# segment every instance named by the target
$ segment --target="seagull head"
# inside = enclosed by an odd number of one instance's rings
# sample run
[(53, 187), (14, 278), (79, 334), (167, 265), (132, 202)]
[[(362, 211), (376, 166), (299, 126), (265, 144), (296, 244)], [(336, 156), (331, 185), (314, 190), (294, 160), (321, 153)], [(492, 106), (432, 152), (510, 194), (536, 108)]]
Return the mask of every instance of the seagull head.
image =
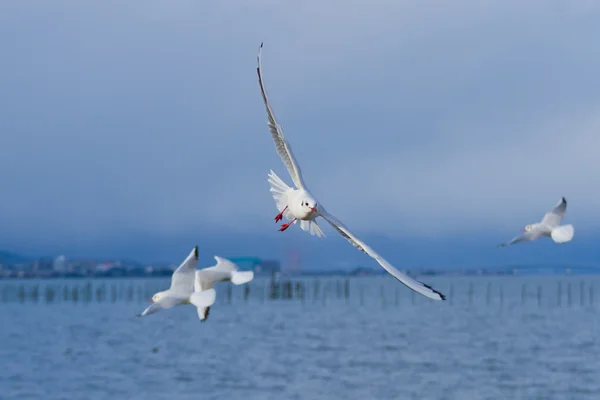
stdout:
[(152, 298), (147, 301), (156, 303), (156, 302), (160, 301), (160, 299), (164, 296), (164, 292), (158, 292), (152, 296)]
[(307, 212), (311, 213), (315, 213), (318, 212), (317, 204), (316, 200), (310, 197), (306, 197), (301, 200), (301, 207), (302, 207), (307, 210)]

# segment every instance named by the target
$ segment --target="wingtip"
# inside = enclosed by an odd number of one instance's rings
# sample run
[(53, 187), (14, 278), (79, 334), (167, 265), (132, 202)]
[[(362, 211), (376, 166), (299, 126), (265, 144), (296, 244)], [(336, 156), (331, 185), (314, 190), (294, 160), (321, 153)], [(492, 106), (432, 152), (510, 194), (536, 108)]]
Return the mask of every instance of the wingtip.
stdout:
[(262, 41), (259, 47), (257, 57), (258, 67), (260, 70), (260, 62), (261, 54), (263, 46), (263, 42)]
[(567, 201), (565, 197), (563, 195), (562, 200), (562, 201), (565, 205), (567, 202)]
[(433, 288), (429, 285), (425, 284), (426, 283), (421, 282), (423, 285), (424, 286), (429, 289), (440, 297), (440, 300), (444, 301), (445, 299), (446, 301), (446, 296), (440, 292)]
[(195, 246), (194, 249), (194, 256), (197, 261), (198, 259), (198, 246)]

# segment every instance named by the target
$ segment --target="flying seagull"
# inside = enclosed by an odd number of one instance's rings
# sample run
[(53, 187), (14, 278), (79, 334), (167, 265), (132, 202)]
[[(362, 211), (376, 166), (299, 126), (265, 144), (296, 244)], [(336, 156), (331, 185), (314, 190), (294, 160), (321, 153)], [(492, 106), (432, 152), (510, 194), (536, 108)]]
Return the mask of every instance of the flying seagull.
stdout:
[(565, 243), (571, 241), (574, 235), (574, 229), (573, 225), (560, 225), (565, 213), (567, 205), (567, 201), (563, 196), (562, 198), (554, 207), (554, 208), (545, 214), (541, 222), (527, 225), (523, 230), (525, 233), (512, 239), (511, 241), (498, 245), (498, 247), (504, 247), (521, 242), (535, 240), (541, 237), (548, 236), (552, 238), (555, 243)]
[(216, 297), (216, 293), (213, 288), (205, 291), (194, 291), (194, 280), (196, 272), (196, 266), (198, 262), (198, 250), (197, 245), (178, 268), (174, 272), (171, 279), (171, 284), (170, 288), (164, 291), (158, 292), (149, 300), (153, 303), (143, 311), (138, 317), (155, 313), (165, 309), (171, 308), (177, 305), (192, 304), (199, 309), (211, 306), (214, 302)]
[(402, 283), (411, 289), (434, 300), (445, 300), (445, 296), (440, 292), (427, 285), (404, 274), (389, 263), (381, 256), (363, 242), (336, 218), (323, 207), (310, 192), (305, 183), (299, 166), (293, 154), (290, 144), (286, 141), (281, 127), (277, 122), (273, 111), (269, 103), (263, 81), (261, 70), (261, 56), (263, 44), (261, 43), (257, 59), (258, 63), (257, 70), (259, 84), (268, 118), (268, 126), (278, 154), (288, 170), (294, 184), (295, 188), (290, 187), (271, 170), (268, 176), (271, 191), (277, 207), (280, 212), (275, 218), (276, 223), (284, 218), (290, 222), (281, 225), (280, 231), (284, 231), (293, 223), (300, 221), (300, 228), (318, 237), (325, 236), (316, 221), (319, 216), (332, 225), (335, 230), (355, 247), (376, 260), (385, 270)]

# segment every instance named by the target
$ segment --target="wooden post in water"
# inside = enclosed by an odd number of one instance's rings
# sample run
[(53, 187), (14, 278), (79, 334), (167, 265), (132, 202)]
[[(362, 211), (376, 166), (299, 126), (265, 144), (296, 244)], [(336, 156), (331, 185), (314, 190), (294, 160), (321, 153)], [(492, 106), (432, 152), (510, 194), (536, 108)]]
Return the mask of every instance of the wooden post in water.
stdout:
[(231, 304), (232, 292), (232, 285), (230, 282), (227, 286), (227, 296), (228, 304)]
[(133, 301), (133, 284), (130, 282), (129, 286), (127, 290), (127, 301), (129, 302)]
[(469, 297), (469, 305), (471, 305), (473, 301), (474, 289), (473, 282), (470, 282), (469, 285), (468, 295)]
[(46, 303), (52, 303), (54, 299), (54, 292), (53, 288), (49, 285), (48, 284), (45, 288), (45, 295)]
[(105, 296), (104, 297), (105, 286), (103, 283), (102, 286), (98, 286), (96, 289), (96, 300), (97, 302), (101, 302), (103, 301)]
[(363, 306), (364, 304), (364, 292), (363, 285), (361, 284), (359, 284), (359, 293), (360, 305)]
[(558, 282), (557, 287), (557, 306), (559, 307), (561, 306), (562, 294), (562, 283), (560, 282)]
[(92, 285), (91, 281), (88, 281), (85, 288), (85, 303), (90, 303), (92, 300)]
[(584, 283), (582, 280), (580, 283), (580, 306), (583, 307), (585, 302), (584, 301)]
[(453, 283), (452, 285), (451, 283), (448, 298), (449, 298), (449, 302), (452, 306), (453, 303), (454, 289)]
[(344, 285), (344, 293), (346, 304), (348, 303), (349, 299), (349, 281), (350, 280), (346, 279)]
[(32, 300), (36, 303), (38, 302), (39, 296), (39, 285), (37, 284), (35, 285), (34, 286), (31, 295), (32, 296)]
[(568, 305), (570, 307), (572, 303), (571, 290), (571, 283), (568, 283), (567, 287), (567, 291)]
[(412, 289), (410, 292), (411, 292), (411, 305), (413, 305), (414, 307), (415, 303), (415, 293)]
[(144, 301), (144, 297), (143, 286), (139, 284), (137, 286), (136, 284), (136, 289), (138, 302), (140, 302)]
[(249, 284), (245, 284), (244, 287), (244, 298), (245, 302), (248, 302), (249, 297), (250, 293), (250, 286)]
[(77, 285), (75, 284), (72, 289), (71, 292), (71, 297), (74, 303), (77, 303), (79, 298), (79, 289)]
[(313, 302), (316, 302), (318, 297), (319, 286), (319, 282), (316, 278), (314, 281), (313, 299)]
[(25, 299), (25, 289), (23, 284), (21, 284), (18, 291), (18, 298), (20, 303), (24, 303)]

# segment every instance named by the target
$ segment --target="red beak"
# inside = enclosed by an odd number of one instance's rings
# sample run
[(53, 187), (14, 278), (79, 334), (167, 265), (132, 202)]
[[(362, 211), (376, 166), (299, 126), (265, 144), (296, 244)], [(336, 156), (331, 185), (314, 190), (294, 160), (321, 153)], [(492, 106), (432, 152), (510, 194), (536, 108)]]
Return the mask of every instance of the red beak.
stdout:
[(148, 302), (153, 302), (153, 300), (154, 299), (150, 298), (149, 297)]
[(312, 207), (311, 209), (313, 212), (317, 212), (317, 208), (316, 207)]

